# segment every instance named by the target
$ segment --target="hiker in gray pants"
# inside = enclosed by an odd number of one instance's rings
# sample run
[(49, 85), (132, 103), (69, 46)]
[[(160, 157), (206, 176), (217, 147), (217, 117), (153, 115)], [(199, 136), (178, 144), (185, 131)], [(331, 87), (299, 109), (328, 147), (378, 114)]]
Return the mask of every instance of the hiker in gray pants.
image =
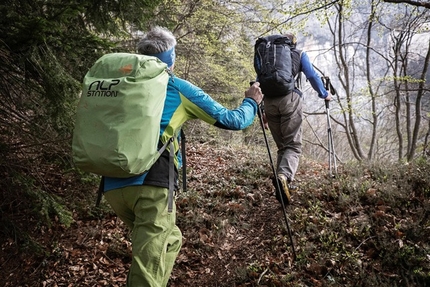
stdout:
[[(302, 92), (296, 87), (293, 91), (287, 95), (280, 97), (264, 97), (264, 113), (263, 120), (267, 123), (278, 149), (277, 152), (277, 175), (284, 203), (290, 203), (290, 191), (297, 188), (292, 184), (299, 164), (299, 160), (302, 150), (302, 126), (303, 112), (302, 108), (303, 98)], [(313, 67), (306, 52), (296, 49), (297, 41), (295, 35), (291, 34), (283, 34), (290, 39), (293, 45), (291, 50), (293, 74), (295, 78), (302, 71), (320, 98), (329, 101), (331, 100), (331, 96), (324, 87), (323, 83)], [(277, 191), (276, 195), (279, 202), (280, 199)], [(273, 179), (274, 186), (277, 186), (275, 179)]]

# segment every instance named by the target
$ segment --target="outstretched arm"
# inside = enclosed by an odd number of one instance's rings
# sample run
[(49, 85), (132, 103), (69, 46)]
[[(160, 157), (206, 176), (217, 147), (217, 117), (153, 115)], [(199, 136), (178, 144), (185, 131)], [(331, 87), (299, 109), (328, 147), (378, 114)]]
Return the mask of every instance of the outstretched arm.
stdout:
[(220, 104), (198, 87), (187, 81), (177, 78), (175, 78), (175, 84), (180, 92), (182, 105), (187, 114), (189, 119), (198, 118), (218, 127), (231, 130), (241, 130), (252, 124), (258, 109), (258, 104), (261, 103), (263, 96), (259, 87), (259, 83), (253, 84), (245, 93), (245, 97), (241, 105), (235, 109), (232, 110), (227, 108)]
[(315, 70), (312, 65), (307, 54), (303, 51), (301, 57), (301, 62), (302, 70), (306, 77), (309, 81), (313, 89), (317, 92), (319, 97), (325, 99), (329, 100), (332, 98), (331, 97), (325, 88), (320, 77)]

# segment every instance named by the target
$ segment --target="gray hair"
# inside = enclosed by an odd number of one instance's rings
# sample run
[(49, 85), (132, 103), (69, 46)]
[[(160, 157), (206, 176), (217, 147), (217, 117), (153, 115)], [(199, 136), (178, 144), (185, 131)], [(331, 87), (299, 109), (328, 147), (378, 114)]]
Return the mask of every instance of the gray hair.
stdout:
[(158, 26), (156, 26), (147, 32), (137, 45), (138, 53), (142, 54), (147, 55), (155, 54), (167, 51), (176, 46), (176, 41), (175, 37), (171, 31), (166, 28)]

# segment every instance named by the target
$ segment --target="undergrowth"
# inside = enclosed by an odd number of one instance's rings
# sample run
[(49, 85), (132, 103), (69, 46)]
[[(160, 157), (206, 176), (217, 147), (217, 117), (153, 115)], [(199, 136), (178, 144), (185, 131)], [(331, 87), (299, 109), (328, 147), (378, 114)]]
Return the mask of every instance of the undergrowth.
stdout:
[[(287, 223), (280, 204), (276, 201), (271, 180), (272, 172), (267, 152), (264, 148), (250, 147), (245, 150), (233, 145), (194, 144), (188, 146), (187, 191), (177, 193), (177, 223), (183, 234), (183, 246), (173, 271), (169, 286), (226, 286), (426, 286), (430, 286), (430, 176), (429, 161), (421, 160), (407, 164), (354, 163), (341, 165), (335, 178), (329, 176), (326, 164), (302, 158), (296, 181), (300, 189), (292, 194), (292, 203), (286, 208)], [(2, 255), (0, 278), (10, 286), (25, 286), (25, 280), (41, 283), (54, 282), (59, 286), (66, 282), (75, 286), (94, 286), (103, 281), (105, 286), (117, 286), (114, 280), (125, 277), (130, 260), (130, 233), (118, 221), (105, 201), (95, 209), (95, 201), (98, 178), (53, 168), (52, 172), (46, 171), (40, 185), (34, 180), (35, 176), (21, 177), (8, 177), (2, 183), (1, 213)], [(8, 264), (28, 271), (31, 276), (13, 280), (7, 268)], [(92, 277), (80, 277), (79, 272), (91, 270), (97, 263), (100, 270), (95, 269)], [(69, 274), (69, 277), (49, 277), (53, 273)], [(48, 277), (38, 278), (39, 270)], [(92, 256), (97, 256), (97, 261), (92, 262)], [(22, 268), (26, 264), (33, 268)]]

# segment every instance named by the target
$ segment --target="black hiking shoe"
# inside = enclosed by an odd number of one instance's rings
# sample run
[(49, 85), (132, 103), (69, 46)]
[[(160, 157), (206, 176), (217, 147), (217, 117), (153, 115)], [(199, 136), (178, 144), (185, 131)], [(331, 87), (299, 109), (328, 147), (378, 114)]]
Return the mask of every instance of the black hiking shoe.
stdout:
[[(290, 194), (290, 190), (288, 180), (283, 174), (279, 174), (278, 177), (278, 184), (276, 182), (273, 177), (272, 180), (275, 187), (275, 195), (277, 200), (282, 204), (283, 201), (284, 205), (288, 205), (290, 203), (291, 199)], [(278, 185), (279, 183), (279, 186), (281, 190), (278, 190)], [(293, 186), (295, 190), (298, 187)], [(281, 195), (282, 197), (282, 202), (281, 199)], [(292, 187), (291, 190), (293, 190)]]

